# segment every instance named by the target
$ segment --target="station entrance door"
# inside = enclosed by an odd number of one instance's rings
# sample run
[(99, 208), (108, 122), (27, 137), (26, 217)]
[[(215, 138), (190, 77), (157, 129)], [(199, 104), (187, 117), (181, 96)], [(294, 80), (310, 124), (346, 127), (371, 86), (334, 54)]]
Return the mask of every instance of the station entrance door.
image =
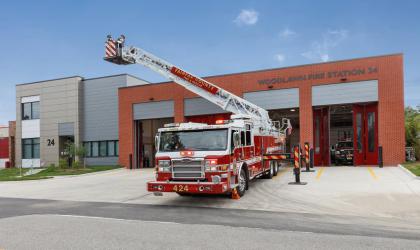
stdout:
[(356, 105), (353, 105), (353, 126), (354, 134), (353, 132), (354, 158), (354, 165), (363, 165), (378, 164), (378, 119), (377, 104)]

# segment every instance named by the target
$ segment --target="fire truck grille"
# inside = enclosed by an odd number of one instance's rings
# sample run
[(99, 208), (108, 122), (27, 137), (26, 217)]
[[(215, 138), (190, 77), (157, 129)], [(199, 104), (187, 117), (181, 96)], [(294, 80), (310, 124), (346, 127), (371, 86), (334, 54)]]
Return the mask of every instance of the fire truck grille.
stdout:
[(201, 160), (193, 160), (187, 159), (189, 160), (178, 160), (172, 161), (172, 177), (175, 179), (195, 179), (204, 178), (204, 172), (203, 165)]

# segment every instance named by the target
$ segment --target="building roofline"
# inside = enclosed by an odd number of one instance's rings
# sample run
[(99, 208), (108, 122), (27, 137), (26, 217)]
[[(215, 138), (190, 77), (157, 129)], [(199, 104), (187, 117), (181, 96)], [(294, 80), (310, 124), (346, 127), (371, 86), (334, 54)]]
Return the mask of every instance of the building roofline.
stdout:
[(119, 74), (103, 76), (99, 77), (85, 78), (78, 75), (77, 75), (66, 77), (57, 78), (44, 80), (37, 81), (25, 83), (19, 83), (15, 85), (17, 86), (21, 86), (34, 84), (47, 82), (61, 80), (75, 78), (82, 78), (80, 79), (84, 81), (89, 80), (94, 80), (104, 78), (108, 78), (122, 76), (129, 76), (141, 81), (148, 83), (151, 83), (134, 75), (133, 75), (125, 73), (121, 74)]
[(143, 79), (133, 75), (125, 73), (120, 74), (110, 75), (97, 77), (89, 78), (85, 78), (83, 79), (84, 81), (89, 80), (95, 80), (97, 79), (108, 78), (122, 76), (129, 76), (141, 81), (143, 81), (149, 83), (149, 82)]
[[(219, 77), (223, 76), (227, 76), (243, 74), (253, 73), (270, 71), (288, 69), (293, 68), (310, 66), (315, 65), (319, 65), (336, 63), (345, 62), (351, 61), (368, 59), (394, 56), (403, 55), (402, 51), (401, 53), (396, 53), (388, 54), (373, 56), (354, 58), (338, 60), (325, 62), (313, 63), (298, 65), (289, 66), (264, 69), (246, 71), (242, 72), (229, 73), (217, 75), (202, 76), (202, 78)], [(150, 86), (150, 84), (148, 85), (138, 85), (132, 86), (120, 87), (120, 89), (137, 87), (144, 86)], [(172, 81), (163, 81), (165, 82), (162, 82), (150, 83), (154, 85), (157, 84), (165, 84), (174, 82)]]
[(32, 82), (16, 84), (16, 86), (18, 86), (34, 84), (46, 82), (61, 80), (75, 78), (79, 77), (79, 78), (83, 79), (83, 77), (77, 75), (73, 75), (75, 76), (65, 77), (58, 78), (52, 79), (44, 80)]

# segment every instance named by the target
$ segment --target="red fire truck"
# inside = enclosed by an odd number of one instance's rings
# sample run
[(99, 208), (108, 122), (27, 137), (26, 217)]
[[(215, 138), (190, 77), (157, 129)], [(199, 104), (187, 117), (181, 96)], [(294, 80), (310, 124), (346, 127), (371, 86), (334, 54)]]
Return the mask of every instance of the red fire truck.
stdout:
[(249, 187), (249, 181), (261, 177), (271, 178), (277, 174), (280, 160), (290, 159), (290, 155), (285, 152), (285, 138), (291, 131), (291, 125), (289, 120), (284, 118), (280, 121), (272, 121), (266, 110), (223, 89), (199, 77), (193, 75), (139, 48), (124, 45), (125, 39), (124, 35), (114, 41), (109, 35), (105, 45), (106, 52), (104, 59), (115, 64), (141, 64), (151, 69), (229, 112), (233, 113), (229, 120), (218, 120), (215, 124), (193, 123), (178, 123), (168, 124), (159, 129), (155, 139), (156, 151), (156, 180), (147, 183), (147, 190), (159, 195), (163, 192), (175, 192), (181, 195), (190, 194), (233, 194), (233, 196), (243, 196)]

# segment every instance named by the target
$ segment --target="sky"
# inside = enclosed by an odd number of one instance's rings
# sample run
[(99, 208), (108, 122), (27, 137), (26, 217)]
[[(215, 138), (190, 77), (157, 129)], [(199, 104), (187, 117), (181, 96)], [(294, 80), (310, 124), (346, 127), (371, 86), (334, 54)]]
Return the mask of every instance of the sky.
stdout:
[(420, 1), (367, 1), (266, 1), (262, 0), (246, 1), (191, 1), (76, 1), (2, 1), (0, 8), (0, 125), (15, 119), (15, 85), (19, 84), (78, 75), (86, 78), (125, 73), (133, 74), (150, 82), (167, 81), (156, 73), (138, 65), (118, 66), (103, 61), (104, 43), (107, 33), (116, 36), (124, 33), (128, 43), (140, 47), (196, 75), (205, 76), (263, 69), (397, 53), (404, 53), (405, 104), (413, 106), (420, 105)]

